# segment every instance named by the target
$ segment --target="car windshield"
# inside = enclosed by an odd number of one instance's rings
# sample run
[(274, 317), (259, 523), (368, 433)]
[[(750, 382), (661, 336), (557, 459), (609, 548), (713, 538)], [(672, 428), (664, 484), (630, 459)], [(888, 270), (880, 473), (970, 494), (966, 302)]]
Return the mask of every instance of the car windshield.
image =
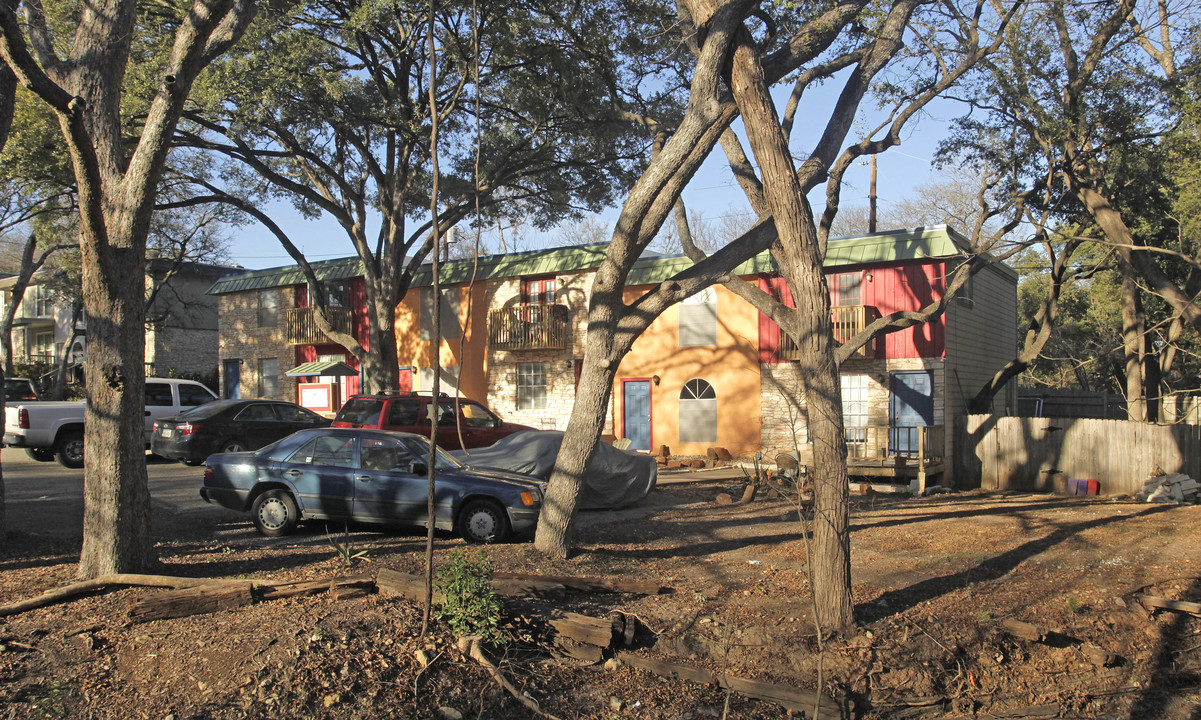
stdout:
[(357, 397), (350, 400), (341, 408), (336, 417), (336, 421), (360, 425), (378, 425), (381, 411), (383, 406), (383, 400), (378, 398), (369, 398)]
[[(424, 460), (428, 458), (430, 445), (428, 439), (422, 436), (413, 435), (403, 438), (408, 443), (411, 454)], [(436, 470), (440, 471), (461, 469), (463, 467), (459, 462), (440, 447), (435, 446), (436, 450), (435, 460), (436, 464)]]

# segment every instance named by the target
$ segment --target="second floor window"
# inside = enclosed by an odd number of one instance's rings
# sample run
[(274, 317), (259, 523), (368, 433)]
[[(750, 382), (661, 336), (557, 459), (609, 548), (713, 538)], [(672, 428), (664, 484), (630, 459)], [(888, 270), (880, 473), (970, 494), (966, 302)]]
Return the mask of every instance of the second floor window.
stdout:
[(555, 276), (522, 279), (521, 303), (525, 305), (536, 304), (554, 304), (557, 286)]
[(277, 327), (279, 318), (279, 294), (277, 289), (267, 289), (259, 291), (259, 297), (258, 320), (260, 327)]
[(35, 288), (35, 313), (37, 317), (46, 317), (53, 314), (53, 293), (46, 285), (37, 285)]
[(831, 299), (831, 306), (854, 306), (861, 305), (860, 298), (860, 287), (863, 273), (857, 272), (844, 273), (828, 276)]
[(717, 316), (717, 297), (714, 287), (708, 287), (685, 299), (679, 306), (679, 343), (680, 347), (695, 346), (710, 346), (716, 344)]
[[(440, 308), (440, 336), (444, 339), (454, 339), (460, 336), (459, 314), (459, 307), (460, 295), (458, 286), (442, 290)], [(433, 289), (428, 287), (421, 290), (420, 301), (420, 336), (422, 341), (428, 341), (432, 339), (433, 322)]]

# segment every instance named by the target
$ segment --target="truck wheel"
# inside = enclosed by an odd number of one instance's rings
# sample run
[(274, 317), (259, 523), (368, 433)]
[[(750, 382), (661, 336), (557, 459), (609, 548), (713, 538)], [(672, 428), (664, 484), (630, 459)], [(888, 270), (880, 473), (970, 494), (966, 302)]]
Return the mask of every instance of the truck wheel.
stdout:
[(25, 452), (28, 457), (39, 462), (49, 462), (55, 459), (55, 455), (53, 449), (43, 448), (26, 448)]
[(83, 433), (78, 431), (71, 431), (61, 435), (55, 447), (54, 456), (63, 467), (74, 469), (82, 468), (84, 464), (84, 440)]

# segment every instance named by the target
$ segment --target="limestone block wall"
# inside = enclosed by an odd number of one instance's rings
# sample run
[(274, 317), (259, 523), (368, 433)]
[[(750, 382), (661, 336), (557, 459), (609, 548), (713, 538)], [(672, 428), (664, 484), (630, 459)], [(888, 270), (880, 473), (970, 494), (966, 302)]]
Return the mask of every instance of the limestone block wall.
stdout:
[(295, 295), (290, 288), (280, 288), (278, 293), (279, 323), (274, 327), (260, 327), (258, 315), (259, 303), (259, 291), (255, 290), (221, 295), (219, 306), (219, 331), (218, 362), (220, 370), (220, 388), (212, 388), (224, 397), (225, 381), (225, 360), (241, 360), (240, 378), (243, 397), (254, 397), (259, 395), (259, 358), (278, 358), (278, 391), (274, 398), (297, 402), (296, 380), (283, 375), (295, 365), (295, 348), (287, 343), (284, 332), (284, 317), (288, 309), (295, 308)]
[[(763, 411), (761, 434), (762, 452), (768, 457), (798, 449), (803, 453), (812, 452), (808, 431), (803, 388), (797, 363), (762, 363), (760, 378)], [(848, 360), (841, 368), (842, 374), (862, 374), (868, 376), (868, 424), (874, 426), (888, 426), (890, 417), (890, 372), (899, 371), (927, 370), (933, 373), (934, 411), (933, 425), (946, 425), (946, 389), (944, 366), (942, 358), (906, 358), (893, 360), (861, 359)], [(949, 428), (945, 437), (950, 438)]]
[[(575, 398), (576, 363), (583, 358), (587, 328), (587, 306), (594, 278), (594, 272), (557, 275), (556, 280), (556, 303), (567, 306), (569, 314), (570, 336), (568, 347), (562, 350), (513, 352), (488, 348), (487, 359), (488, 389), (487, 404), (507, 420), (542, 429), (565, 430)], [(520, 411), (517, 406), (517, 389), (518, 367), (522, 363), (543, 363), (546, 376), (546, 408)], [(488, 311), (510, 307), (520, 302), (521, 278), (506, 278), (489, 283), (486, 294)], [(612, 432), (612, 415), (611, 410), (605, 422), (605, 433)]]

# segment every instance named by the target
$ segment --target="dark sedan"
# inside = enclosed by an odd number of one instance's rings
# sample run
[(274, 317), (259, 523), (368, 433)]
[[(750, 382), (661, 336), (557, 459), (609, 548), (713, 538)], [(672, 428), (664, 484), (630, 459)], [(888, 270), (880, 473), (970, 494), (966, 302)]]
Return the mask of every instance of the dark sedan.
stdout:
[(301, 430), (329, 426), (332, 421), (295, 404), (281, 401), (247, 399), (213, 401), (154, 423), (151, 441), (151, 451), (161, 457), (179, 460), (188, 464), (201, 464), (212, 454), (224, 452), (238, 452), (260, 448)]
[[(205, 501), (243, 512), (250, 511), (257, 530), (266, 536), (281, 536), (292, 532), (301, 520), (316, 519), (417, 526), (427, 526), (427, 477), (430, 446), (427, 438), (413, 434), (379, 430), (330, 428), (301, 431), (255, 453), (216, 454), (208, 458), (201, 495)], [(524, 475), (466, 469), (440, 448), (436, 455), (435, 527), (455, 531), (469, 542), (501, 542), (512, 533), (531, 532), (536, 526), (543, 495), (543, 484)]]

